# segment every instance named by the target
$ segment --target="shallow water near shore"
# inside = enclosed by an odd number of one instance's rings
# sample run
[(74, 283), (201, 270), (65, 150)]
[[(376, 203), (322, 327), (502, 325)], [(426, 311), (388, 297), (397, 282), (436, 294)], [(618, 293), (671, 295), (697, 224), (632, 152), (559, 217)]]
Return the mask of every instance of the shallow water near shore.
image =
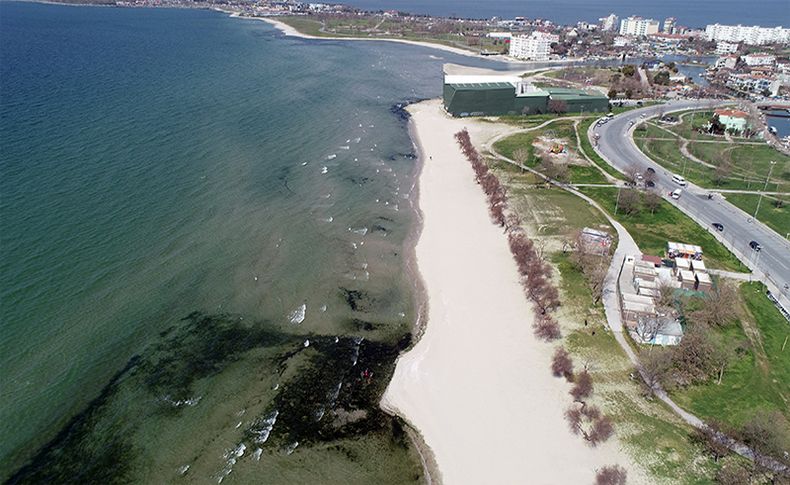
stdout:
[(3, 97), (0, 106), (0, 215), (1, 326), (0, 478), (23, 482), (99, 481), (103, 483), (168, 481), (243, 483), (266, 476), (268, 482), (380, 482), (418, 480), (422, 471), (397, 421), (378, 410), (377, 403), (399, 351), (408, 344), (415, 316), (414, 276), (407, 271), (415, 220), (412, 189), (416, 163), (405, 123), (394, 104), (440, 95), (442, 62), (478, 62), (423, 48), (383, 43), (347, 43), (289, 39), (262, 22), (235, 19), (208, 11), (88, 8), (0, 2)]

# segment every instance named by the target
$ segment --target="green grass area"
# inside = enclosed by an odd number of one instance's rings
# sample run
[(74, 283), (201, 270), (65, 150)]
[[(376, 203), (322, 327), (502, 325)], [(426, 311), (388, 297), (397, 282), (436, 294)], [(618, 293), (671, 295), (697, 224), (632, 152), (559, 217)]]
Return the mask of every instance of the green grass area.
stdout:
[(681, 122), (675, 125), (667, 125), (667, 129), (687, 139), (699, 139), (715, 140), (723, 138), (707, 134), (698, 132), (699, 129), (705, 129), (713, 115), (713, 111), (701, 111), (689, 110), (685, 111), (672, 113), (670, 115), (679, 117)]
[(571, 165), (568, 167), (569, 171), (569, 182), (573, 184), (606, 184), (608, 182), (604, 175), (596, 168), (592, 166), (587, 166)]
[[(495, 45), (492, 40), (483, 38), (480, 45), (471, 46), (462, 41), (466, 38), (454, 33), (438, 34), (415, 31), (407, 24), (398, 22), (385, 21), (379, 26), (381, 19), (377, 17), (367, 17), (355, 18), (347, 17), (319, 20), (302, 16), (283, 16), (276, 19), (293, 27), (301, 33), (318, 37), (365, 37), (387, 39), (399, 39), (433, 43), (477, 52), (482, 49), (493, 50), (501, 50), (501, 46)], [(378, 29), (371, 30), (378, 25)]]
[[(701, 160), (717, 166), (724, 162), (729, 162), (732, 167), (733, 176), (729, 177), (727, 183), (732, 185), (736, 181), (740, 181), (740, 185), (749, 185), (752, 190), (761, 190), (767, 181), (772, 161), (776, 163), (771, 171), (771, 178), (768, 186), (770, 191), (783, 191), (790, 190), (790, 158), (766, 144), (708, 143), (689, 143), (688, 148), (690, 153)], [(743, 182), (743, 178), (750, 178), (750, 183)]]
[[(787, 421), (777, 424), (777, 426), (790, 427), (790, 345), (783, 346), (790, 333), (790, 325), (765, 295), (765, 287), (759, 283), (743, 283), (739, 290), (745, 312), (742, 319), (759, 330), (760, 342), (752, 342), (748, 339), (741, 321), (717, 332), (722, 339), (733, 344), (740, 344), (745, 350), (737, 354), (726, 370), (720, 386), (714, 382), (673, 392), (673, 396), (680, 405), (703, 418), (718, 419), (734, 426), (741, 424), (759, 410), (780, 411)], [(734, 307), (740, 306), (734, 302)]]
[(643, 123), (640, 123), (634, 132), (634, 138), (653, 138), (674, 140), (678, 138), (673, 133), (669, 133), (652, 122), (647, 122)]
[(625, 176), (610, 165), (601, 157), (597, 153), (594, 149), (590, 140), (587, 135), (590, 125), (594, 123), (597, 118), (590, 118), (588, 119), (582, 120), (578, 126), (579, 138), (582, 146), (580, 147), (591, 161), (610, 175), (620, 180), (625, 180)]
[(522, 133), (518, 133), (498, 141), (494, 144), (494, 148), (497, 152), (506, 157), (511, 159), (515, 159), (514, 155), (517, 150), (522, 148), (527, 150), (529, 154), (525, 164), (530, 167), (536, 167), (540, 162), (532, 145), (536, 138), (552, 133), (554, 137), (567, 139), (574, 145), (575, 135), (573, 129), (573, 120), (568, 120), (559, 119), (540, 129)]
[[(539, 137), (546, 136), (567, 139), (570, 149), (578, 151), (573, 120), (559, 119), (542, 128), (527, 132), (514, 134), (495, 143), (494, 148), (497, 152), (511, 159), (516, 159), (516, 150), (521, 149), (527, 149), (528, 156), (525, 164), (529, 167), (534, 168), (538, 166), (541, 161), (532, 143)], [(568, 170), (569, 182), (582, 184), (607, 184), (607, 179), (595, 166), (570, 164)], [(579, 157), (584, 158), (580, 152)]]
[(595, 200), (628, 230), (643, 253), (652, 255), (663, 256), (667, 241), (672, 241), (698, 245), (702, 247), (706, 261), (710, 267), (739, 271), (747, 271), (746, 267), (708, 232), (679, 210), (663, 199), (654, 214), (644, 208), (635, 214), (627, 215), (621, 212), (614, 215), (618, 189), (605, 187), (581, 187), (581, 191)]
[[(694, 484), (713, 483), (712, 478), (718, 465), (703, 455), (701, 447), (690, 438), (692, 430), (659, 400), (647, 400), (641, 393), (640, 386), (628, 376), (633, 370), (630, 362), (611, 333), (605, 330), (602, 305), (593, 306), (592, 297), (581, 273), (570, 263), (568, 255), (557, 253), (552, 258), (552, 263), (559, 272), (562, 297), (562, 312), (572, 317), (563, 330), (566, 335), (564, 343), (576, 363), (583, 362), (588, 363), (595, 384), (594, 403), (602, 408), (614, 420), (618, 439), (630, 454), (633, 460), (645, 468), (656, 481), (668, 480), (672, 483)], [(583, 318), (588, 319), (588, 325), (584, 327)]]
[(489, 165), (507, 188), (510, 206), (520, 217), (524, 223), (542, 236), (570, 237), (575, 230), (587, 226), (603, 229), (615, 234), (605, 218), (599, 211), (582, 199), (564, 190), (544, 184), (542, 180), (530, 172), (521, 170), (509, 163), (489, 160)]
[[(759, 209), (759, 213), (755, 216), (758, 220), (764, 223), (783, 237), (787, 236), (790, 231), (790, 194), (782, 197), (785, 202), (783, 206), (778, 208), (775, 205), (777, 198), (773, 196), (764, 196)], [(749, 215), (753, 215), (757, 207), (759, 195), (729, 193), (724, 195), (729, 202), (743, 210)]]

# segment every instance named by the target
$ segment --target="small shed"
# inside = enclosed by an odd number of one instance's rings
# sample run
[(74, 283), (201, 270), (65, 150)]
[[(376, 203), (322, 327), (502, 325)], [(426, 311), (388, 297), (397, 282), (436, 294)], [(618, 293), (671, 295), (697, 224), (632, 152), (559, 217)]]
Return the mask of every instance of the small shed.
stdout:
[(691, 268), (696, 272), (707, 272), (706, 267), (703, 261), (701, 260), (692, 260), (691, 263)]
[(700, 259), (702, 258), (703, 254), (702, 248), (700, 246), (681, 243), (673, 242), (667, 242), (667, 255), (671, 258), (677, 258)]
[(712, 282), (709, 274), (704, 272), (695, 272), (696, 284), (696, 288), (698, 291), (707, 292), (711, 290), (712, 286)]
[(681, 288), (689, 290), (695, 290), (697, 285), (697, 281), (695, 276), (693, 272), (688, 270), (680, 270), (679, 273), (678, 278), (681, 283)]
[(678, 275), (682, 271), (691, 271), (691, 265), (690, 260), (682, 258), (676, 258), (675, 261), (675, 274)]
[(647, 255), (643, 255), (642, 254), (641, 259), (643, 262), (652, 264), (653, 266), (657, 268), (662, 266), (662, 260), (661, 258), (657, 256)]

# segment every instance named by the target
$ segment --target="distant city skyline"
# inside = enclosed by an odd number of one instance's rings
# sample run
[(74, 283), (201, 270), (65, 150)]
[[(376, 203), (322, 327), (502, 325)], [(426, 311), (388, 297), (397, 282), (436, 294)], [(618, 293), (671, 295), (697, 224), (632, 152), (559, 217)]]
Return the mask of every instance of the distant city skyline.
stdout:
[(743, 3), (735, 0), (705, 0), (693, 2), (678, 0), (652, 1), (636, 3), (617, 0), (571, 0), (563, 2), (560, 9), (556, 1), (544, 0), (502, 0), (483, 2), (472, 0), (345, 0), (338, 2), (368, 10), (384, 10), (393, 9), (418, 14), (472, 18), (489, 18), (493, 17), (510, 18), (517, 16), (547, 19), (560, 24), (573, 24), (579, 21), (594, 22), (613, 13), (622, 19), (633, 15), (662, 21), (670, 16), (676, 18), (676, 25), (699, 28), (704, 28), (708, 23), (756, 25), (770, 27), (790, 25), (790, 11), (787, 0), (764, 0), (755, 8), (748, 10), (748, 16), (744, 14)]

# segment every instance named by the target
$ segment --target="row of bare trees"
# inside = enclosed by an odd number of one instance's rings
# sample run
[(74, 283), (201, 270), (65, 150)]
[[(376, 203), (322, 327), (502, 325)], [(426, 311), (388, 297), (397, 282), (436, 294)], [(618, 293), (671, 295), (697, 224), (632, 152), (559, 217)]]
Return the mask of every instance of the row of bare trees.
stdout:
[[(511, 253), (516, 263), (525, 295), (533, 302), (536, 319), (534, 326), (535, 335), (543, 341), (552, 341), (562, 337), (559, 324), (552, 314), (560, 305), (559, 292), (551, 280), (551, 266), (542, 258), (542, 252), (521, 228), (521, 221), (514, 212), (507, 213), (507, 195), (499, 180), (489, 169), (473, 145), (467, 131), (463, 130), (454, 135), (462, 151), (473, 167), (476, 180), (487, 195), (491, 217), (496, 224), (505, 227)], [(565, 413), (573, 434), (581, 435), (592, 447), (607, 440), (614, 432), (612, 421), (596, 407), (585, 402), (593, 393), (593, 379), (586, 369), (578, 373), (574, 372), (572, 359), (564, 348), (559, 347), (555, 353), (551, 366), (552, 373), (573, 383), (570, 393), (574, 399), (574, 403)], [(618, 466), (606, 466), (597, 472), (596, 485), (625, 485), (626, 471)]]
[(489, 171), (488, 167), (472, 143), (469, 134), (467, 130), (463, 130), (455, 134), (456, 139), (460, 146), (463, 153), (472, 165), (476, 179), (483, 189), (488, 199), (489, 205), (489, 211), (494, 222), (500, 226), (505, 226), (506, 221), (505, 214), (505, 210), (507, 203), (507, 198), (506, 191), (494, 174)]
[(601, 412), (599, 408), (586, 402), (592, 394), (594, 389), (592, 377), (585, 367), (580, 373), (575, 373), (572, 359), (566, 350), (562, 347), (558, 347), (553, 355), (551, 369), (554, 376), (559, 377), (564, 377), (568, 382), (573, 383), (570, 393), (574, 400), (573, 404), (565, 412), (566, 419), (572, 432), (583, 437), (592, 447), (610, 438), (614, 431), (612, 420)]
[(462, 151), (473, 167), (476, 179), (488, 197), (489, 209), (493, 220), (496, 224), (506, 227), (510, 250), (515, 260), (525, 294), (533, 302), (537, 318), (534, 328), (537, 337), (547, 342), (561, 337), (559, 325), (551, 314), (560, 305), (558, 288), (551, 283), (551, 267), (543, 259), (535, 244), (521, 229), (521, 222), (515, 213), (504, 214), (507, 208), (507, 195), (499, 180), (489, 169), (472, 143), (468, 132), (464, 130), (455, 134)]

